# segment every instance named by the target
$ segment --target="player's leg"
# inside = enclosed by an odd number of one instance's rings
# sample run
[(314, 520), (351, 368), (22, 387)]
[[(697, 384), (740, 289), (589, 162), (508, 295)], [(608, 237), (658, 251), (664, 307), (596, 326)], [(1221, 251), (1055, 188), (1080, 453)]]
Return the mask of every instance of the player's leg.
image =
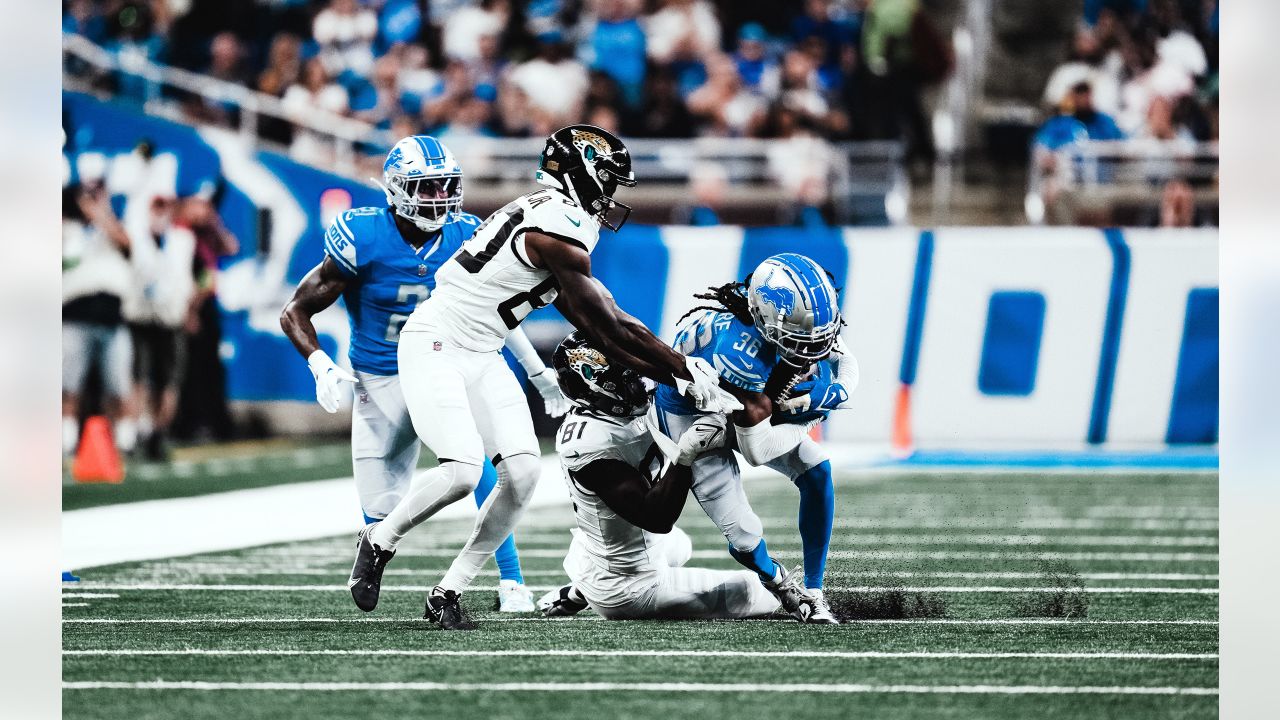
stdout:
[(798, 525), (802, 542), (806, 588), (822, 590), (834, 518), (835, 494), (829, 457), (822, 445), (806, 437), (797, 448), (768, 463), (768, 467), (790, 479), (800, 491)]
[(742, 570), (716, 570), (693, 567), (664, 567), (659, 569), (655, 583), (642, 602), (646, 609), (646, 617), (678, 619), (736, 619), (769, 615), (781, 607), (779, 599), (762, 584), (753, 572)]
[[(524, 584), (514, 532), (502, 542), (494, 553), (494, 557), (499, 570), (499, 578), (498, 595), (500, 612), (533, 612), (537, 610), (531, 592)], [(497, 483), (497, 471), (487, 458), (481, 480), (474, 494), (477, 507), (481, 507)]]
[(445, 507), (473, 492), (482, 475), (483, 445), (474, 421), (466, 391), (471, 353), (459, 351), (433, 351), (430, 336), (424, 333), (403, 333), (399, 346), (400, 382), (415, 432), (440, 460), (440, 464), (417, 477), (406, 495), (369, 533), (370, 541), (386, 550), (392, 550), (409, 531)]
[(104, 330), (104, 345), (101, 357), (104, 388), (107, 398), (107, 412), (115, 427), (115, 440), (118, 448), (125, 452), (131, 452), (136, 445), (137, 437), (136, 426), (130, 417), (131, 376), (133, 360), (133, 344), (127, 329), (122, 325), (109, 330)]
[(86, 324), (71, 322), (64, 322), (62, 328), (62, 444), (64, 454), (69, 455), (75, 451), (79, 440), (79, 428), (78, 419), (80, 394), (84, 386), (90, 364), (91, 341), (89, 328)]
[(468, 587), (485, 561), (511, 533), (527, 505), (541, 473), (540, 452), (524, 393), (514, 375), (499, 353), (476, 354), (475, 373), (471, 376), (467, 389), (486, 454), (492, 458), (498, 477), (496, 487), (480, 507), (472, 535), (440, 583), (439, 589), (460, 593)]

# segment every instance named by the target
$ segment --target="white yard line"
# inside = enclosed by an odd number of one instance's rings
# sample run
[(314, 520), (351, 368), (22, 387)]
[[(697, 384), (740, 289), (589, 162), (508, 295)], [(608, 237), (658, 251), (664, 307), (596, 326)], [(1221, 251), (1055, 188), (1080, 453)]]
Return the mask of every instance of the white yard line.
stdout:
[[(395, 623), (399, 624), (419, 622), (416, 618), (401, 618), (358, 616), (343, 618), (322, 617), (304, 618), (249, 617), (228, 618), (224, 617), (208, 618), (63, 618), (63, 624), (148, 625), (259, 624), (300, 624)], [(1097, 626), (1129, 625), (1142, 626), (1218, 626), (1219, 620), (1179, 619), (1162, 620), (1148, 619), (1122, 620), (1076, 620), (1032, 618), (974, 619), (921, 619), (854, 620), (844, 624), (924, 624), (947, 625), (1018, 625)], [(486, 618), (481, 622), (607, 622), (602, 618), (592, 616), (555, 619), (527, 616), (526, 617)], [(712, 621), (726, 623), (755, 622), (777, 623), (786, 621), (745, 619)]]
[[(1061, 560), (1081, 562), (1096, 561), (1161, 562), (1218, 562), (1218, 553), (1174, 552), (1075, 552), (1014, 550), (1002, 551), (906, 550), (833, 550), (827, 555), (831, 559), (905, 560)], [(254, 560), (268, 567), (273, 558), (334, 557), (333, 549), (310, 547), (271, 549), (254, 555)], [(401, 547), (397, 552), (397, 557), (442, 558), (453, 559), (457, 554), (457, 549)], [(563, 559), (567, 550), (567, 543), (564, 549), (521, 548), (519, 552), (522, 558), (540, 558)], [(723, 559), (727, 551), (718, 550), (694, 550), (691, 557), (695, 559)], [(798, 559), (803, 556), (800, 550), (774, 550), (770, 554), (779, 559)]]
[(62, 603), (61, 606), (65, 608), (70, 607), (88, 607), (90, 604), (86, 602), (80, 602), (76, 603)]
[(1083, 694), (1096, 695), (1186, 695), (1217, 696), (1219, 689), (1206, 687), (1118, 686), (920, 685), (696, 683), (453, 683), (427, 682), (228, 682), (177, 681), (156, 681), (134, 682), (104, 681), (63, 681), (63, 690), (119, 689), (130, 690), (187, 690), (208, 691), (223, 690), (308, 691), (529, 692), (616, 692), (751, 693), (758, 692), (848, 694), (962, 694), (1041, 695)]
[(811, 651), (735, 651), (701, 650), (536, 650), (528, 649), (494, 650), (351, 649), (343, 650), (206, 649), (145, 649), (63, 650), (63, 656), (142, 656), (147, 657), (178, 656), (322, 656), (491, 657), (652, 657), (848, 659), (1122, 659), (1145, 660), (1217, 660), (1218, 653), (1071, 652), (949, 652)]
[(61, 596), (63, 598), (118, 598), (119, 594), (88, 592), (63, 592)]
[[(890, 591), (960, 593), (1003, 593), (1080, 591), (1097, 594), (1191, 594), (1218, 595), (1219, 588), (1123, 587), (1088, 587), (1084, 588), (1027, 586), (832, 586), (825, 589), (830, 592), (886, 592)], [(345, 584), (327, 585), (316, 584), (294, 585), (258, 584), (200, 584), (166, 583), (94, 583), (91, 587), (114, 591), (218, 592), (349, 592)], [(410, 592), (421, 593), (431, 591), (432, 585), (401, 585), (381, 588), (383, 592)], [(472, 591), (497, 591), (499, 586), (471, 586)], [(532, 586), (528, 588), (535, 592), (545, 592), (558, 586)]]

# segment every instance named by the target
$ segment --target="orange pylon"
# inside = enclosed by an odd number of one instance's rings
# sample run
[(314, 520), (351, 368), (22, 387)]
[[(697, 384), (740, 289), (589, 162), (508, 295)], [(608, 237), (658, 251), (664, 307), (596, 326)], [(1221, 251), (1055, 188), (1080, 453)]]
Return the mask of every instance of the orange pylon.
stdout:
[(72, 468), (72, 477), (78, 483), (122, 483), (124, 478), (124, 467), (113, 440), (110, 425), (104, 416), (92, 416), (86, 422)]
[(913, 444), (912, 429), (910, 413), (910, 385), (903, 384), (900, 388), (897, 397), (894, 414), (891, 441), (892, 454), (896, 457), (903, 458), (910, 456), (914, 449)]

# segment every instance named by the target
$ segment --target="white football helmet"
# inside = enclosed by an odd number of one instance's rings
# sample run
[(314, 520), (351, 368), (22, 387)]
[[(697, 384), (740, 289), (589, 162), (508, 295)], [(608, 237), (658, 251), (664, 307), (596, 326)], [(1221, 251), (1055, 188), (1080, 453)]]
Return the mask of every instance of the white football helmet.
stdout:
[(753, 271), (747, 288), (748, 304), (754, 323), (765, 339), (775, 345), (781, 354), (790, 359), (807, 363), (826, 358), (831, 352), (843, 326), (838, 295), (826, 271), (810, 258), (794, 253), (784, 253), (769, 257)]
[(404, 138), (397, 142), (388, 154), (383, 167), (383, 182), (379, 184), (396, 213), (426, 232), (434, 232), (447, 222), (451, 213), (460, 213), (463, 199), (462, 170), (450, 151), (439, 141), (431, 136), (416, 135)]

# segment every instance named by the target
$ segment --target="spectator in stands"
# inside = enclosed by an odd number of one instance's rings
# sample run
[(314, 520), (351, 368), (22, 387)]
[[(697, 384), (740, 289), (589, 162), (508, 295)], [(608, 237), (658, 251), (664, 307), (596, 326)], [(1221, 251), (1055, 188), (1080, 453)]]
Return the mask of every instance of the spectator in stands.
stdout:
[(443, 53), (448, 60), (458, 60), (469, 63), (480, 58), (480, 42), (482, 37), (497, 37), (507, 25), (511, 13), (510, 4), (505, 0), (484, 0), (477, 5), (467, 5), (454, 10), (445, 19), (442, 33)]
[(334, 77), (367, 77), (372, 70), (374, 58), (372, 44), (378, 32), (378, 22), (376, 14), (368, 8), (361, 7), (356, 0), (330, 0), (328, 6), (316, 15), (312, 29), (313, 38), (320, 47), (319, 56), (328, 72)]
[(704, 82), (708, 73), (704, 65), (711, 57), (719, 52), (720, 40), (720, 23), (710, 3), (705, 0), (666, 0), (660, 10), (650, 16), (645, 26), (647, 51), (650, 59), (656, 64), (670, 66), (675, 75), (680, 92), (683, 97)]
[(687, 138), (694, 135), (695, 121), (679, 94), (673, 73), (665, 68), (655, 68), (649, 72), (646, 82), (645, 106), (631, 129), (630, 133), (644, 137), (673, 138)]
[[(287, 33), (281, 33), (273, 37), (268, 54), (267, 65), (257, 77), (256, 90), (281, 99), (289, 86), (296, 83), (300, 77), (302, 69), (301, 43), (297, 36)], [(259, 136), (283, 145), (288, 145), (292, 139), (292, 126), (286, 121), (268, 116), (258, 116)]]
[(224, 225), (213, 202), (216, 183), (209, 181), (203, 184), (199, 192), (181, 201), (177, 210), (176, 225), (188, 227), (195, 237), (194, 265), (194, 292), (184, 324), (187, 366), (182, 373), (184, 380), (179, 393), (179, 405), (172, 430), (175, 438), (190, 439), (206, 435), (219, 440), (230, 439), (232, 426), (226, 399), (225, 369), (221, 359), (221, 317), (217, 302), (217, 281), (221, 259), (239, 254), (240, 242)]
[(100, 6), (92, 0), (72, 0), (66, 4), (62, 24), (63, 33), (80, 35), (100, 45), (106, 38), (108, 29), (106, 18), (102, 15)]
[(828, 143), (814, 132), (810, 119), (779, 103), (772, 108), (767, 123), (770, 135), (780, 140), (770, 145), (766, 152), (769, 174), (789, 198), (790, 203), (783, 211), (781, 221), (806, 227), (818, 227), (827, 225), (822, 210), (828, 199), (834, 152)]
[(691, 207), (677, 208), (672, 219), (675, 223), (696, 226), (713, 226), (721, 224), (719, 210), (723, 203), (729, 185), (727, 172), (722, 165), (712, 162), (700, 162), (693, 167), (689, 176), (689, 189), (693, 202)]
[[(1034, 138), (1035, 147), (1048, 151), (1054, 151), (1082, 140), (1117, 140), (1126, 137), (1112, 117), (1096, 110), (1093, 105), (1091, 85), (1087, 82), (1079, 82), (1072, 88), (1061, 105), (1059, 114), (1049, 119), (1037, 132)], [(1051, 163), (1052, 155), (1049, 153), (1047, 162)]]
[(362, 87), (362, 92), (352, 98), (351, 106), (355, 117), (371, 124), (380, 129), (389, 129), (394, 118), (404, 113), (403, 105), (399, 85), (401, 67), (399, 50), (392, 50), (375, 61), (374, 69), (368, 84)]
[(84, 390), (91, 368), (97, 367), (102, 380), (104, 412), (113, 423), (115, 443), (124, 452), (132, 451), (136, 442), (136, 427), (129, 414), (132, 344), (124, 322), (122, 307), (132, 288), (129, 261), (131, 240), (112, 210), (104, 182), (106, 160), (101, 155), (84, 153), (75, 160), (80, 182), (64, 187), (62, 230), (62, 322), (62, 446), (65, 454), (73, 453), (79, 440), (79, 418)]
[[(245, 63), (245, 51), (239, 39), (232, 32), (220, 32), (212, 38), (209, 48), (209, 62), (203, 70), (204, 74), (219, 81), (245, 86), (250, 85), (252, 75)], [(213, 102), (206, 99), (193, 98), (193, 102), (187, 104), (187, 112), (199, 121), (222, 125), (234, 125), (238, 123), (239, 106), (235, 101), (228, 99), (221, 102)]]
[(569, 54), (567, 46), (558, 31), (538, 37), (538, 55), (512, 69), (507, 76), (507, 86), (521, 93), (531, 118), (530, 133), (535, 135), (547, 134), (582, 117), (589, 80), (586, 68)]
[(780, 81), (780, 102), (794, 112), (806, 118), (810, 127), (825, 127), (827, 123), (827, 116), (830, 109), (818, 77), (817, 67), (812, 56), (799, 50), (790, 50), (784, 56)]
[(448, 123), (452, 114), (457, 108), (462, 106), (474, 96), (475, 90), (467, 64), (459, 60), (452, 60), (445, 68), (441, 82), (423, 107), (422, 115), (425, 126), (434, 128)]
[(168, 432), (177, 411), (178, 393), (187, 363), (185, 330), (194, 294), (193, 267), (195, 262), (196, 239), (191, 229), (176, 219), (178, 201), (173, 192), (171, 181), (152, 175), (153, 181), (128, 198), (125, 223), (131, 242), (130, 262), (134, 286), (124, 306), (124, 312), (133, 342), (134, 412), (145, 456), (152, 460), (165, 460), (168, 456)]
[(1157, 98), (1175, 99), (1194, 90), (1194, 79), (1183, 63), (1160, 57), (1158, 50), (1158, 36), (1153, 28), (1145, 27), (1133, 36), (1132, 41), (1126, 44), (1124, 52), (1127, 79), (1121, 87), (1122, 110), (1116, 118), (1120, 127), (1127, 133), (1138, 133), (1146, 119), (1150, 104)]
[(637, 18), (638, 0), (601, 0), (595, 25), (586, 36), (581, 55), (590, 67), (604, 72), (614, 79), (620, 88), (627, 107), (634, 110), (640, 106), (646, 68), (646, 44), (645, 35)]
[(1162, 191), (1159, 214), (1159, 226), (1166, 228), (1180, 228), (1193, 227), (1196, 223), (1196, 206), (1194, 193), (1191, 187), (1185, 180), (1175, 179), (1166, 183)]
[(775, 98), (779, 92), (780, 74), (778, 66), (768, 55), (766, 44), (768, 37), (764, 27), (757, 22), (745, 23), (739, 30), (737, 48), (734, 58), (744, 87), (767, 98)]
[[(313, 58), (305, 63), (300, 80), (287, 89), (282, 100), (285, 112), (296, 121), (313, 118), (316, 110), (337, 114), (346, 114), (349, 106), (348, 92), (340, 85), (333, 82), (321, 59)], [(309, 131), (295, 132), (290, 151), (292, 156), (302, 161), (321, 162), (326, 156), (326, 145), (324, 139)]]
[(1115, 23), (1111, 21), (1091, 27), (1082, 26), (1076, 30), (1068, 60), (1054, 70), (1046, 86), (1043, 98), (1048, 107), (1059, 108), (1073, 87), (1082, 82), (1087, 82), (1092, 88), (1093, 105), (1099, 111), (1113, 116), (1120, 111), (1120, 88), (1123, 60), (1118, 50), (1114, 49), (1114, 38), (1109, 34)]
[[(150, 5), (136, 1), (122, 3), (116, 6), (108, 21), (108, 38), (105, 48), (116, 54), (121, 68), (135, 67), (146, 62), (163, 62), (168, 48), (166, 38), (158, 28)], [(120, 96), (143, 102), (158, 97), (161, 88), (158, 84), (125, 70), (117, 73), (116, 80)]]
[(745, 136), (753, 133), (762, 121), (766, 107), (762, 99), (744, 88), (735, 64), (727, 55), (713, 55), (707, 63), (708, 76), (706, 82), (688, 96), (687, 104), (691, 114), (704, 121), (704, 134), (719, 136)]
[(496, 136), (491, 127), (494, 114), (493, 94), (487, 89), (464, 100), (452, 114), (448, 123), (435, 133), (438, 138), (451, 142), (458, 139), (470, 139)]

